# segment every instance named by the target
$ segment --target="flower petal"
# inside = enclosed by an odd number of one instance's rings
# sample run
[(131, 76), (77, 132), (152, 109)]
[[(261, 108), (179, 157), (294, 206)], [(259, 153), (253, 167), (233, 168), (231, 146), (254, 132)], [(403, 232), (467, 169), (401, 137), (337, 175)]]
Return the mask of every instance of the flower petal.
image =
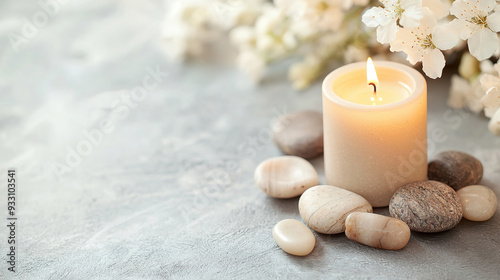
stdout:
[(384, 6), (385, 7), (393, 6), (400, 0), (380, 0), (380, 1)]
[(443, 18), (449, 15), (450, 12), (449, 12), (451, 5), (448, 1), (444, 2), (443, 2), (439, 0), (423, 0), (422, 5), (430, 9), (438, 20)]
[(395, 17), (390, 12), (380, 7), (373, 7), (365, 12), (362, 17), (362, 22), (369, 27), (375, 27), (388, 24)]
[(448, 106), (458, 109), (463, 108), (467, 105), (467, 100), (466, 95), (473, 91), (469, 82), (458, 75), (454, 74), (451, 79), (451, 84), (448, 101), (447, 102)]
[(397, 51), (404, 51), (407, 55), (407, 59), (411, 64), (415, 64), (422, 60), (423, 55), (425, 54), (425, 50), (421, 47), (420, 42), (415, 34), (416, 33), (409, 29), (400, 29), (396, 35), (396, 39), (393, 41), (391, 43), (390, 51), (394, 52)]
[(487, 21), (487, 23), (489, 27), (492, 31), (499, 32), (500, 30), (500, 11), (498, 11), (488, 16)]
[(402, 13), (400, 20), (401, 25), (406, 28), (415, 28), (419, 25), (420, 21), (423, 17), (423, 15), (422, 8), (416, 6), (412, 6), (408, 8)]
[(498, 49), (499, 45), (499, 40), (497, 34), (487, 28), (480, 28), (469, 37), (468, 41), (468, 45), (470, 53), (474, 56), (480, 61), (488, 58), (492, 56), (494, 52)]
[(489, 74), (482, 74), (480, 78), (480, 82), (482, 89), (486, 92), (490, 90), (491, 88), (496, 87), (500, 88), (500, 78), (497, 77)]
[(500, 109), (498, 109), (491, 119), (488, 125), (488, 129), (494, 134), (496, 135), (500, 135)]
[(486, 93), (480, 100), (482, 104), (486, 108), (484, 109), (486, 117), (492, 117), (495, 113), (500, 107), (500, 92), (498, 88), (496, 87), (491, 87)]
[(437, 27), (434, 31), (432, 36), (432, 40), (435, 46), (440, 49), (443, 50), (447, 50), (452, 48), (455, 47), (458, 42), (458, 36), (452, 27), (449, 24), (442, 27)]
[(393, 42), (396, 38), (396, 34), (399, 29), (399, 28), (396, 23), (396, 21), (392, 21), (386, 25), (382, 25), (377, 28), (377, 41), (383, 44)]
[(474, 0), (470, 2), (472, 3), (470, 4), (475, 5), (474, 8), (477, 5), (479, 11), (483, 12), (483, 13), (487, 14), (494, 9), (497, 5), (496, 0)]
[(473, 24), (462, 19), (455, 19), (448, 24), (455, 33), (459, 35), (460, 39), (465, 40), (467, 40), (473, 33), (478, 27), (478, 26), (479, 25)]
[(461, 0), (457, 0), (455, 1), (454, 1), (451, 8), (450, 9), (450, 13), (455, 16), (459, 19), (469, 22), (472, 22), (472, 18), (477, 17), (480, 13), (484, 14), (479, 11), (479, 7), (478, 0), (466, 0), (468, 1)]
[(495, 70), (495, 68), (490, 60), (484, 60), (480, 62), (480, 72), (488, 74), (498, 74), (497, 70)]
[(445, 61), (444, 56), (440, 50), (438, 49), (434, 49), (429, 53), (423, 56), (422, 62), (423, 68), (423, 70), (427, 76), (433, 79), (438, 78), (440, 78), (442, 74), (442, 71), (445, 65)]
[(405, 10), (406, 10), (412, 7), (416, 7), (421, 8), (422, 6), (422, 0), (402, 0), (401, 3), (401, 8)]
[(420, 22), (420, 26), (417, 28), (419, 33), (420, 32), (424, 32), (426, 34), (430, 34), (434, 29), (437, 24), (437, 22), (436, 18), (433, 13), (429, 10), (429, 8), (424, 7), (423, 9), (422, 7), (423, 17)]

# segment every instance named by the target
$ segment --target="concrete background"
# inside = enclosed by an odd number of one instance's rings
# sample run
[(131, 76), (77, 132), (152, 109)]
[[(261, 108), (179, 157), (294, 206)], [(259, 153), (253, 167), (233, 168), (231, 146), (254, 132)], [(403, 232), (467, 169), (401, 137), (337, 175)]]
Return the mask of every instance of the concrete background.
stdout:
[[(300, 218), (297, 207), (298, 199), (280, 200), (269, 198), (256, 187), (253, 181), (253, 171), (260, 161), (281, 154), (269, 138), (270, 122), (279, 115), (305, 109), (321, 110), (321, 94), (319, 82), (303, 92), (295, 92), (284, 77), (286, 73), (279, 67), (259, 86), (226, 62), (197, 62), (177, 66), (166, 59), (160, 36), (164, 10), (161, 1), (104, 0), (98, 1), (73, 1), (67, 4), (15, 52), (10, 41), (13, 33), (21, 34), (24, 18), (32, 18), (40, 9), (37, 1), (8, 1), (0, 2), (0, 172), (5, 173), (8, 167), (17, 167), (18, 180), (17, 274), (7, 272), (6, 261), (8, 232), (5, 226), (0, 227), (0, 279), (227, 279), (297, 278), (428, 279), (498, 279), (500, 275), (500, 213), (487, 222), (477, 223), (463, 220), (456, 229), (437, 234), (413, 234), (406, 249), (396, 252), (378, 250), (349, 241), (343, 234), (327, 236), (315, 233), (317, 244), (312, 254), (304, 258), (288, 255), (278, 248), (271, 235), (272, 227), (283, 218)], [(485, 171), (483, 183), (500, 195), (500, 138), (488, 133), (486, 118), (463, 111), (450, 110), (446, 105), (449, 77), (429, 82), (429, 156), (443, 150), (456, 149), (472, 154), (483, 162)], [(148, 79), (150, 89), (136, 100), (127, 98), (137, 86), (141, 86), (151, 71), (160, 71), (157, 81)], [(322, 157), (311, 161), (321, 175), (320, 182), (324, 184)], [(6, 210), (6, 183), (2, 183), (0, 206)], [(375, 210), (387, 214), (387, 208)]]

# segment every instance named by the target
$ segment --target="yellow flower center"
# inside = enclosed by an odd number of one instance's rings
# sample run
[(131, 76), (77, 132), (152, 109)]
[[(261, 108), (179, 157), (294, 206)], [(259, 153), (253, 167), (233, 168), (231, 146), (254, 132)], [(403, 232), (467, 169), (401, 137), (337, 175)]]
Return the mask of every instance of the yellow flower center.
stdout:
[(434, 49), (437, 47), (433, 44), (432, 39), (432, 34), (430, 34), (426, 36), (422, 41), (421, 47), (425, 49), (428, 48)]

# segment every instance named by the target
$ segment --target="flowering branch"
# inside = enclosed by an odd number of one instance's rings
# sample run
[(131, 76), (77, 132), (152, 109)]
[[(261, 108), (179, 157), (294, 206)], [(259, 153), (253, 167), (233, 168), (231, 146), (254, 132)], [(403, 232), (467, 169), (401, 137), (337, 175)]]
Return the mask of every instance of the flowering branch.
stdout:
[(295, 60), (289, 69), (288, 76), (296, 89), (304, 89), (324, 73), (340, 62), (364, 61), (368, 56), (399, 61), (402, 53), (410, 64), (422, 63), (423, 72), (432, 79), (441, 77), (448, 55), (463, 53), (459, 74), (452, 78), (449, 105), (456, 108), (467, 108), (478, 113), (484, 110), (487, 117), (492, 117), (489, 127), (492, 132), (500, 134), (500, 66), (494, 66), (490, 60), (496, 60), (499, 54), (500, 8), (494, 0), (283, 0), (179, 0), (170, 8), (165, 25), (166, 50), (170, 57), (184, 59), (201, 56), (207, 53), (211, 43), (220, 41), (221, 36), (228, 34), (231, 42), (237, 50), (236, 64), (257, 82), (263, 77), (268, 66), (288, 58)]

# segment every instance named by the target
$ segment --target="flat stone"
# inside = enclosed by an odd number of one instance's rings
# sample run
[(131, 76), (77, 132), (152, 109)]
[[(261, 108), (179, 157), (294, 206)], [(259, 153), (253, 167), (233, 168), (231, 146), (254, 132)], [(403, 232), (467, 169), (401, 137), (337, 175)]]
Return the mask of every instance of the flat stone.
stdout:
[(326, 234), (337, 234), (345, 231), (345, 220), (350, 213), (357, 212), (373, 212), (372, 207), (368, 201), (361, 196), (350, 191), (337, 187), (326, 185), (320, 185), (311, 188), (304, 192), (300, 198), (299, 203), (299, 211), (301, 216), (308, 226), (318, 232)]
[(381, 215), (370, 213), (364, 213), (357, 212), (349, 214), (346, 220), (346, 229), (345, 233), (348, 238), (362, 244), (377, 248), (391, 250), (399, 250), (405, 247), (410, 240), (411, 232), (407, 224), (397, 219)]
[(255, 171), (254, 176), (255, 181), (262, 191), (272, 197), (279, 198), (292, 198), (300, 195), (309, 188), (318, 184), (318, 175), (313, 166), (306, 160), (302, 158), (294, 156), (282, 156), (269, 159), (259, 164)]
[(314, 236), (311, 230), (305, 225), (301, 222), (297, 220), (291, 219), (285, 219), (276, 224), (273, 230), (273, 237), (279, 247), (284, 251), (290, 254), (300, 256), (304, 256), (310, 254), (314, 248), (316, 241)]
[(446, 184), (456, 190), (466, 186), (478, 184), (481, 180), (483, 175), (483, 167), (480, 161), (474, 157), (465, 153), (457, 151), (448, 151), (437, 154), (428, 166), (428, 176), (429, 180), (435, 180)]
[(490, 188), (480, 185), (472, 185), (460, 189), (456, 192), (460, 198), (462, 204), (463, 210), (463, 215), (465, 219), (472, 221), (485, 221), (491, 218), (495, 213), (497, 209), (497, 198), (494, 192)]
[(323, 153), (323, 120), (322, 113), (313, 111), (304, 111), (280, 116), (273, 126), (272, 128), (274, 141), (278, 147), (283, 153), (297, 156), (308, 159), (313, 158)]
[(407, 184), (397, 190), (391, 199), (389, 206), (390, 215), (405, 222), (412, 230), (420, 232), (440, 232), (454, 228), (460, 221), (463, 214), (460, 199), (454, 190), (446, 184), (435, 181), (420, 181)]

